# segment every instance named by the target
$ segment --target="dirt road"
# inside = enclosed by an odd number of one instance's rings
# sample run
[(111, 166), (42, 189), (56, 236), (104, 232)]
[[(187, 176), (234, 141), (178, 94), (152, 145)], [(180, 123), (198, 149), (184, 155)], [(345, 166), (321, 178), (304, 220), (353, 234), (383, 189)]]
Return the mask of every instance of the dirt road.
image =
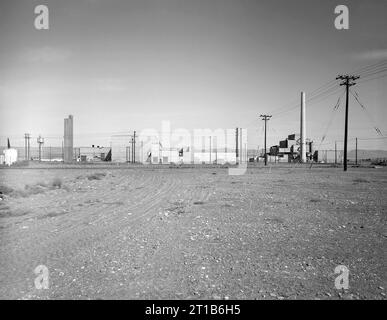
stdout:
[[(117, 168), (113, 167), (89, 169), (33, 168), (0, 169), (0, 183), (3, 194), (0, 204), (0, 299), (315, 299), (386, 299), (386, 249), (387, 168), (352, 168), (346, 174), (337, 168), (284, 167), (280, 168), (252, 168), (243, 176), (229, 176), (224, 168), (189, 169), (153, 168)], [(335, 290), (335, 267), (345, 265), (349, 271), (349, 290)], [(49, 289), (36, 289), (34, 269), (40, 265), (47, 266), (49, 273)]]

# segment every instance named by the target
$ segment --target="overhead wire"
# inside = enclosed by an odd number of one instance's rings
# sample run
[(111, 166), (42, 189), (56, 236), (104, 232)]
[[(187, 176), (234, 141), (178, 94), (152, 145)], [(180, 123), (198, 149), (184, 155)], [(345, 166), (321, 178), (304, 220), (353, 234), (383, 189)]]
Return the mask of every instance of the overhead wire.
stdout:
[(329, 129), (333, 121), (336, 114), (336, 112), (339, 108), (341, 100), (344, 94), (344, 91), (339, 97), (334, 107), (333, 108), (332, 112), (325, 130), (323, 134), (320, 143), (319, 147), (321, 144), (325, 139)]
[(379, 136), (383, 136), (383, 135), (381, 131), (374, 120), (372, 116), (362, 102), (360, 101), (358, 93), (355, 91), (350, 90), (350, 92), (365, 113), (369, 119), (371, 123), (372, 124), (374, 129), (377, 133)]

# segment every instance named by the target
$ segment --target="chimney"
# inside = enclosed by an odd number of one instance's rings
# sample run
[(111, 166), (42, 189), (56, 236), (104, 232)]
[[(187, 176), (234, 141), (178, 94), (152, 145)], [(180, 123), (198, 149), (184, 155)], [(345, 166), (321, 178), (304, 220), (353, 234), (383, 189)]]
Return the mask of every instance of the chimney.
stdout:
[(306, 162), (306, 130), (305, 111), (305, 92), (301, 92), (301, 108), (300, 135), (300, 159), (302, 163)]

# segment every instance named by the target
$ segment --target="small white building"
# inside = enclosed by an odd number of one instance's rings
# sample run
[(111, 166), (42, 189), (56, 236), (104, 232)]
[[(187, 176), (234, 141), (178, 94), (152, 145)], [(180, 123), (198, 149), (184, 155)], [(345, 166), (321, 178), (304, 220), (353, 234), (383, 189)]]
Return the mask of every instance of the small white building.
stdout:
[(17, 150), (12, 148), (7, 149), (3, 150), (4, 158), (4, 164), (8, 165), (9, 166), (16, 162), (18, 157), (17, 156)]

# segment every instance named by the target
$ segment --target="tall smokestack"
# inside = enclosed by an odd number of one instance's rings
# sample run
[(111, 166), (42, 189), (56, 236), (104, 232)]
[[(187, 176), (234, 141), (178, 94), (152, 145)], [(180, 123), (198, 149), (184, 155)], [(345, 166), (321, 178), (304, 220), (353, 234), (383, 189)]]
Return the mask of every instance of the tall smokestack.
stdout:
[(305, 92), (301, 92), (301, 112), (300, 131), (300, 159), (302, 163), (306, 162), (306, 130), (305, 111)]
[(73, 116), (69, 114), (69, 117), (64, 119), (64, 158), (64, 162), (72, 162), (73, 160)]

